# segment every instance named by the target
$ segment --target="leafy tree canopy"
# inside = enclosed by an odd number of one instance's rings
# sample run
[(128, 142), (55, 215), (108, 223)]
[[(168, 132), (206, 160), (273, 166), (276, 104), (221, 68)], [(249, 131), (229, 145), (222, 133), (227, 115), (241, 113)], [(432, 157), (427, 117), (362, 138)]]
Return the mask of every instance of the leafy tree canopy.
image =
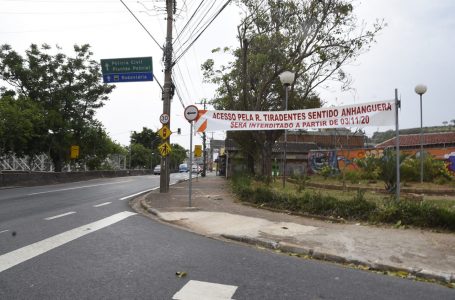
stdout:
[[(350, 77), (341, 68), (351, 62), (359, 55), (368, 50), (376, 35), (383, 27), (382, 23), (376, 23), (369, 29), (358, 24), (351, 1), (339, 0), (308, 0), (304, 1), (290, 0), (241, 0), (240, 4), (246, 13), (238, 27), (238, 47), (231, 49), (224, 48), (223, 51), (231, 53), (234, 59), (228, 65), (216, 67), (214, 59), (208, 59), (202, 66), (205, 80), (218, 86), (216, 95), (211, 102), (217, 109), (236, 110), (284, 110), (284, 90), (278, 76), (286, 69), (295, 73), (295, 81), (291, 84), (288, 105), (288, 110), (320, 107), (322, 103), (317, 94), (317, 88), (326, 87), (331, 80), (341, 82), (343, 87), (349, 87)], [(240, 145), (245, 144), (248, 156), (256, 156), (262, 159), (261, 173), (267, 177), (271, 176), (271, 148), (283, 131), (251, 131), (253, 132), (235, 134), (234, 138)], [(222, 49), (216, 49), (212, 52), (218, 52)]]
[(25, 153), (30, 155), (42, 152), (49, 153), (53, 161), (56, 172), (60, 171), (64, 163), (69, 160), (69, 149), (72, 144), (81, 144), (87, 130), (97, 125), (94, 117), (96, 109), (101, 107), (108, 98), (108, 94), (113, 90), (114, 86), (101, 83), (100, 65), (91, 58), (93, 54), (87, 44), (74, 46), (74, 58), (59, 52), (61, 49), (57, 46), (55, 51), (47, 44), (40, 45), (32, 44), (23, 56), (16, 52), (8, 44), (0, 45), (0, 78), (10, 85), (2, 88), (2, 95), (12, 95), (16, 94), (20, 97), (25, 97), (32, 101), (38, 110), (42, 111), (44, 115), (44, 129), (37, 133), (43, 144)]

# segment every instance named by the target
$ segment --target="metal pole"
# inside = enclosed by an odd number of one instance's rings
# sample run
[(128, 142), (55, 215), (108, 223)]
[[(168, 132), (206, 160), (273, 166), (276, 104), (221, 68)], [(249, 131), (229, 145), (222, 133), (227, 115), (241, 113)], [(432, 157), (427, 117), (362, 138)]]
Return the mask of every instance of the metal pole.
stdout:
[(395, 109), (396, 129), (396, 181), (396, 201), (400, 201), (400, 150), (399, 145), (400, 147), (399, 138), (399, 124), (398, 109), (400, 108), (401, 104), (399, 100), (398, 99), (398, 91), (399, 90), (395, 89)]
[(225, 166), (226, 164), (225, 174), (226, 180), (228, 177), (228, 152), (226, 149), (226, 162)]
[(423, 182), (423, 141), (423, 123), (422, 104), (422, 94), (420, 94), (420, 126), (421, 124), (420, 129), (420, 179), (421, 185)]
[(192, 157), (193, 153), (192, 151), (193, 133), (193, 122), (190, 122), (190, 143), (189, 162), (189, 202), (189, 207), (191, 207), (192, 203), (191, 204), (192, 190)]
[[(164, 59), (165, 71), (163, 95), (163, 113), (167, 114), (171, 117), (170, 111), (171, 105), (171, 97), (172, 81), (171, 77), (172, 71), (172, 42), (173, 8), (174, 0), (166, 0), (167, 20), (167, 29), (166, 44), (164, 50)], [(169, 155), (167, 155), (161, 158), (160, 186), (160, 193), (167, 193), (169, 190), (169, 180), (170, 176), (169, 167), (170, 160)], [(169, 137), (162, 142), (170, 142)], [(170, 119), (167, 125), (170, 129)]]
[[(285, 188), (286, 178), (287, 157), (287, 129), (285, 129), (284, 138), (284, 150), (283, 169), (283, 189)], [(288, 109), (288, 89), (289, 85), (286, 84), (285, 87), (285, 111), (289, 110)]]

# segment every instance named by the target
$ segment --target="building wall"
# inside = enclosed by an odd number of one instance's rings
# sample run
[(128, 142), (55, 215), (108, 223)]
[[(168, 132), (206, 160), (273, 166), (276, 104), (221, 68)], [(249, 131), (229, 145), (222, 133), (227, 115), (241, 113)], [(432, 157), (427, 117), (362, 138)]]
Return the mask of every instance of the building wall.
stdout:
[[(321, 148), (360, 148), (364, 146), (365, 139), (363, 135), (354, 135), (350, 134), (335, 134), (331, 135), (323, 134), (288, 134), (287, 138), (288, 142), (296, 142), (313, 143), (317, 144)], [(283, 142), (283, 137), (279, 139)]]

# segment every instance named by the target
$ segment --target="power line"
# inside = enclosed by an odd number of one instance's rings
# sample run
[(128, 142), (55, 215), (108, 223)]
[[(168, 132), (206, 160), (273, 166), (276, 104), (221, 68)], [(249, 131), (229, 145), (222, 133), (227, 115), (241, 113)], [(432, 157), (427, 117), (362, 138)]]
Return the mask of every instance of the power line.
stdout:
[(136, 20), (148, 34), (157, 45), (160, 49), (164, 51), (164, 49), (156, 40), (146, 28), (134, 14), (129, 8), (123, 1), (124, 0), (120, 0), (120, 1), (126, 8)]
[(176, 41), (179, 39), (180, 35), (184, 32), (186, 28), (189, 24), (190, 22), (193, 18), (201, 6), (204, 2), (206, 0), (202, 0), (201, 2), (193, 13), (189, 20), (187, 22), (184, 26), (180, 32), (177, 36)]
[(179, 100), (183, 108), (185, 109), (186, 106), (185, 105), (180, 94), (179, 89), (175, 85), (174, 83), (174, 87), (175, 93), (176, 93)]
[[(187, 29), (189, 30), (193, 30), (187, 34), (187, 36), (186, 40), (182, 43), (180, 41), (180, 47), (175, 51), (178, 52), (193, 38), (193, 37), (195, 33), (200, 31), (202, 27), (207, 24), (207, 22), (202, 26), (200, 27), (199, 28), (200, 25), (204, 20), (206, 16), (208, 16), (210, 11), (214, 6), (216, 2), (216, 0), (211, 2), (208, 7), (205, 7), (205, 11), (202, 11), (201, 9), (201, 13), (202, 17), (200, 17), (196, 24), (197, 25), (192, 26), (192, 29)], [(210, 19), (210, 18), (211, 17), (207, 18)]]
[(198, 35), (182, 53), (175, 59), (174, 63), (175, 65), (178, 61), (188, 50), (198, 39), (205, 31), (218, 16), (227, 6), (231, 1), (232, 0), (227, 0), (217, 13), (212, 19), (206, 26)]

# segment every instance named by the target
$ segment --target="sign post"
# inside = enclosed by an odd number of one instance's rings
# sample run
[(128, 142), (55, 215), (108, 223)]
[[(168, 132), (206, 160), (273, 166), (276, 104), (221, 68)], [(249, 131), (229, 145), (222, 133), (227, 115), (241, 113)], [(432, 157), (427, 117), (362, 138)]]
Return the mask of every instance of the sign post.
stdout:
[(189, 207), (191, 207), (192, 203), (191, 204), (192, 190), (192, 155), (193, 157), (192, 149), (193, 129), (193, 121), (197, 118), (198, 114), (198, 109), (195, 105), (190, 105), (185, 108), (184, 113), (185, 118), (189, 121), (190, 125), (190, 143), (189, 164)]

